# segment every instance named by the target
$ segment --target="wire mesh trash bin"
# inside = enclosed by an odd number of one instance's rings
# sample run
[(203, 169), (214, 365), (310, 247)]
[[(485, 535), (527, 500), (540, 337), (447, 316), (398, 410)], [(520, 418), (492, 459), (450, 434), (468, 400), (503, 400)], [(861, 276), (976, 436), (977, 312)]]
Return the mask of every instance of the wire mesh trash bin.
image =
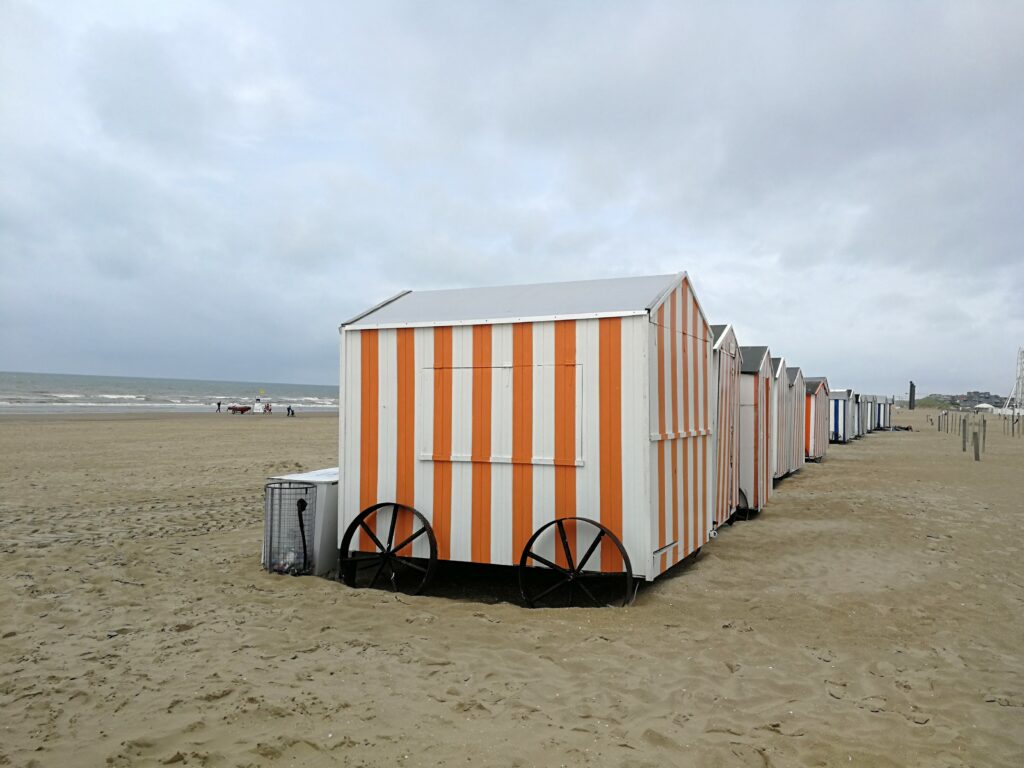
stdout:
[[(315, 510), (315, 526), (307, 528), (306, 542), (309, 548), (311, 573), (318, 576), (326, 576), (337, 569), (339, 539), (337, 530), (338, 520), (338, 466), (316, 470), (268, 477), (267, 482), (284, 481), (294, 484), (312, 484), (316, 487)], [(307, 514), (305, 521), (311, 519)]]
[(314, 563), (313, 554), (313, 536), (316, 529), (316, 486), (312, 483), (285, 481), (272, 481), (265, 486), (265, 517), (263, 563), (265, 569), (272, 572), (300, 575), (312, 572)]

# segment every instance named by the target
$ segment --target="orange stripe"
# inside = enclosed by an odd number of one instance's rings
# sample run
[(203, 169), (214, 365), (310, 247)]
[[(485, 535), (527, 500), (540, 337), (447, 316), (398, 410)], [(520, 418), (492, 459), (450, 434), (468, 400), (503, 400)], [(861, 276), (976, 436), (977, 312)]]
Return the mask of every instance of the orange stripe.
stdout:
[[(679, 363), (677, 348), (678, 337), (677, 316), (677, 296), (678, 290), (673, 290), (669, 298), (669, 312), (670, 316), (669, 325), (671, 350), (670, 355), (670, 383), (673, 420), (672, 425), (672, 430), (678, 439), (679, 429), (678, 372)], [(671, 447), (672, 510), (672, 540), (678, 542), (679, 537), (678, 470), (678, 455), (677, 446), (674, 442)], [(678, 543), (673, 547), (673, 565), (678, 559)]]
[(492, 326), (488, 325), (473, 326), (473, 374), (472, 473), (472, 562), (490, 563), (491, 529), (491, 427), (492, 405)]
[[(599, 408), (600, 522), (622, 540), (622, 418), (621, 368), (622, 364), (621, 347), (621, 318), (604, 318), (599, 321)], [(611, 546), (601, 545), (601, 571), (614, 572), (622, 569), (622, 559), (617, 550)]]
[(670, 295), (669, 301), (670, 307), (670, 318), (669, 325), (671, 349), (670, 356), (671, 398), (673, 419), (672, 430), (675, 434), (679, 432), (678, 382), (678, 362), (677, 343), (678, 339), (677, 316), (677, 292), (675, 289)]
[(705, 337), (705, 329), (699, 318), (698, 307), (695, 298), (693, 304), (693, 325), (696, 338), (695, 346), (696, 350), (697, 375), (699, 391), (699, 396), (702, 402), (700, 418), (702, 419), (700, 427), (706, 434), (700, 438), (700, 444), (697, 449), (701, 459), (700, 472), (697, 478), (699, 497), (697, 517), (698, 547), (707, 541), (706, 533), (707, 519), (706, 494), (707, 476), (706, 472), (707, 450), (706, 431), (709, 427), (708, 414), (708, 378), (707, 351)]
[(762, 502), (767, 503), (771, 490), (771, 484), (770, 452), (772, 436), (770, 427), (771, 397), (772, 377), (769, 358), (769, 373), (765, 380), (765, 397), (764, 420), (765, 439), (764, 442), (765, 466), (763, 471), (764, 477), (764, 487), (765, 497)]
[[(414, 506), (415, 428), (415, 374), (414, 331), (410, 328), (397, 329), (396, 345), (397, 349), (396, 360), (396, 415), (397, 419), (396, 434), (396, 486), (395, 501), (410, 507)], [(412, 516), (401, 515), (396, 524), (396, 541), (402, 541), (412, 533)], [(409, 546), (401, 554), (411, 555), (413, 547)]]
[(690, 490), (691, 500), (690, 519), (691, 533), (692, 535), (691, 546), (695, 549), (701, 545), (699, 529), (699, 479), (698, 468), (699, 438), (691, 438), (692, 445), (691, 456), (692, 460), (691, 473), (691, 486)]
[(702, 402), (702, 429), (707, 430), (709, 425), (708, 412), (708, 382), (707, 349), (707, 333), (702, 321), (698, 321), (699, 315), (696, 300), (693, 301), (693, 324), (696, 334), (698, 327), (701, 332), (697, 336), (698, 358), (697, 356), (698, 371), (697, 375), (700, 382), (700, 395)]
[(683, 405), (683, 430), (688, 433), (690, 429), (690, 407), (692, 401), (690, 383), (690, 363), (692, 359), (692, 341), (685, 303), (689, 294), (685, 280), (683, 284), (686, 291), (683, 295), (683, 305), (682, 309), (683, 321), (683, 348), (682, 371)]
[(739, 422), (739, 365), (737, 357), (732, 357), (730, 365), (730, 378), (731, 386), (730, 403), (729, 462), (730, 470), (729, 507), (727, 511), (731, 514), (738, 505), (739, 471), (738, 448), (740, 427)]
[[(666, 440), (662, 439), (657, 442), (658, 480), (658, 510), (659, 532), (659, 549), (665, 545), (665, 531), (666, 527), (665, 523), (666, 509), (666, 480), (664, 468), (665, 462), (665, 446)], [(664, 571), (666, 567), (666, 555), (663, 551), (661, 555), (661, 571)]]
[(692, 484), (690, 480), (689, 463), (689, 449), (691, 438), (682, 439), (682, 466), (684, 475), (683, 494), (683, 551), (685, 557), (691, 553), (691, 506), (690, 495)]
[(672, 490), (672, 521), (673, 539), (676, 543), (672, 548), (672, 564), (678, 563), (679, 553), (679, 457), (679, 444), (685, 441), (685, 439), (676, 439), (671, 444), (671, 468)]
[(452, 477), (451, 450), (452, 446), (452, 327), (439, 327), (434, 329), (434, 395), (433, 464), (434, 468), (433, 501), (433, 516), (432, 523), (437, 542), (439, 559), (450, 560)]
[(379, 390), (378, 330), (365, 330), (360, 333), (361, 351), (361, 421), (360, 458), (360, 509), (365, 509), (377, 502), (378, 442)]
[(812, 395), (805, 395), (805, 409), (804, 419), (805, 435), (804, 444), (805, 456), (810, 456), (811, 450), (811, 421), (812, 399)]
[(707, 489), (707, 468), (708, 438), (706, 435), (700, 438), (701, 442), (701, 461), (700, 486), (700, 513), (699, 517), (700, 529), (700, 536), (699, 540), (702, 544), (707, 541), (707, 517), (706, 513)]
[(513, 325), (513, 445), (512, 449), (513, 475), (512, 497), (513, 517), (513, 561), (516, 563), (533, 531), (532, 507), (533, 501), (533, 325), (522, 323)]
[(721, 350), (718, 354), (718, 410), (717, 414), (718, 426), (717, 434), (715, 443), (716, 451), (715, 495), (713, 517), (715, 523), (719, 523), (725, 501), (724, 496), (725, 482), (725, 468), (724, 459), (727, 446), (725, 438), (725, 417), (727, 406), (727, 392), (723, 389), (727, 382), (727, 372), (723, 371), (725, 364), (725, 353)]
[[(576, 335), (575, 320), (555, 321), (554, 413), (555, 519), (575, 516), (576, 507), (575, 426), (576, 410), (575, 393)], [(574, 540), (574, 526), (568, 526), (566, 531), (569, 536), (570, 549), (575, 557)], [(566, 565), (564, 552), (556, 546), (556, 563), (561, 566)]]
[[(656, 322), (658, 356), (657, 360), (658, 392), (658, 427), (660, 439), (658, 445), (658, 470), (657, 474), (658, 490), (658, 528), (659, 532), (658, 549), (666, 546), (666, 506), (665, 502), (666, 484), (665, 462), (666, 418), (665, 365), (666, 365), (664, 303), (657, 309)], [(665, 558), (662, 554), (662, 571), (665, 566)]]
[[(378, 483), (379, 387), (379, 350), (377, 330), (360, 331), (361, 355), (361, 394), (360, 453), (360, 510), (364, 510), (378, 501)], [(358, 541), (360, 549), (372, 544), (360, 533)], [(376, 522), (375, 518), (367, 522), (372, 529)]]
[(698, 436), (694, 442), (694, 496), (695, 510), (694, 514), (695, 534), (695, 547), (700, 547), (704, 542), (703, 533), (703, 518), (706, 513), (702, 503), (702, 494), (704, 481), (700, 469), (700, 462), (702, 450), (702, 437)]
[(666, 435), (666, 418), (665, 411), (666, 407), (665, 386), (665, 337), (664, 314), (664, 303), (658, 308), (656, 321), (658, 356), (657, 362), (658, 378), (658, 432), (663, 439)]

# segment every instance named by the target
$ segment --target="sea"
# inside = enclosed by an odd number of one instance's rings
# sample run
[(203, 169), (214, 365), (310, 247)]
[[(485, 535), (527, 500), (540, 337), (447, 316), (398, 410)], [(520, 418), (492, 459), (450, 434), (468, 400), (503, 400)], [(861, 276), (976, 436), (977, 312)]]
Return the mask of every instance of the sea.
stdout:
[(15, 372), (0, 372), (0, 413), (138, 412), (143, 411), (188, 412), (214, 411), (219, 401), (225, 409), (229, 404), (252, 405), (257, 398), (270, 403), (283, 414), (289, 404), (297, 411), (325, 411), (338, 408), (338, 386), (257, 382), (219, 381)]

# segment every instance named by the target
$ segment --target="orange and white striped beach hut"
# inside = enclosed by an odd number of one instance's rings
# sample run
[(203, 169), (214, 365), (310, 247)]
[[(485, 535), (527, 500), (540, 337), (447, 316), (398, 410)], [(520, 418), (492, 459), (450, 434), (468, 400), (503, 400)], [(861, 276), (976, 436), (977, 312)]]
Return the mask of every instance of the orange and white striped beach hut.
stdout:
[(713, 524), (716, 528), (729, 521), (739, 504), (739, 453), (740, 381), (741, 361), (740, 350), (733, 327), (729, 325), (711, 325), (714, 337), (712, 375), (716, 393), (715, 421), (712, 429), (716, 448), (714, 461), (715, 499), (713, 511)]
[[(626, 554), (633, 576), (650, 581), (698, 549), (709, 539), (714, 491), (712, 333), (686, 274), (530, 285), (404, 292), (341, 325), (339, 527), (342, 559), (377, 547), (388, 558), (418, 530), (430, 532), (400, 549), (415, 558), (428, 558), (436, 541), (436, 559), (487, 564), (544, 564), (610, 573), (622, 570)], [(600, 526), (558, 523), (579, 517)]]
[(813, 461), (821, 461), (825, 456), (829, 439), (829, 398), (830, 392), (826, 377), (811, 377), (804, 380), (805, 387), (804, 422), (804, 451), (806, 460)]
[(768, 502), (772, 489), (772, 476), (771, 456), (772, 452), (771, 409), (774, 379), (769, 348), (764, 346), (745, 346), (740, 348), (742, 363), (740, 381), (740, 416), (739, 425), (740, 443), (739, 480), (741, 508), (755, 513), (761, 511)]

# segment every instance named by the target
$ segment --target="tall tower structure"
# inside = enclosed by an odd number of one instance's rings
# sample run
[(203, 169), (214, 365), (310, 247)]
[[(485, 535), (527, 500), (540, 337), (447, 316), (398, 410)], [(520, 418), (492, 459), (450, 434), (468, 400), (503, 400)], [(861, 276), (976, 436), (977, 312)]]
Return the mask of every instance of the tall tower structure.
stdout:
[(1018, 350), (1015, 384), (1003, 408), (1024, 409), (1024, 346)]

